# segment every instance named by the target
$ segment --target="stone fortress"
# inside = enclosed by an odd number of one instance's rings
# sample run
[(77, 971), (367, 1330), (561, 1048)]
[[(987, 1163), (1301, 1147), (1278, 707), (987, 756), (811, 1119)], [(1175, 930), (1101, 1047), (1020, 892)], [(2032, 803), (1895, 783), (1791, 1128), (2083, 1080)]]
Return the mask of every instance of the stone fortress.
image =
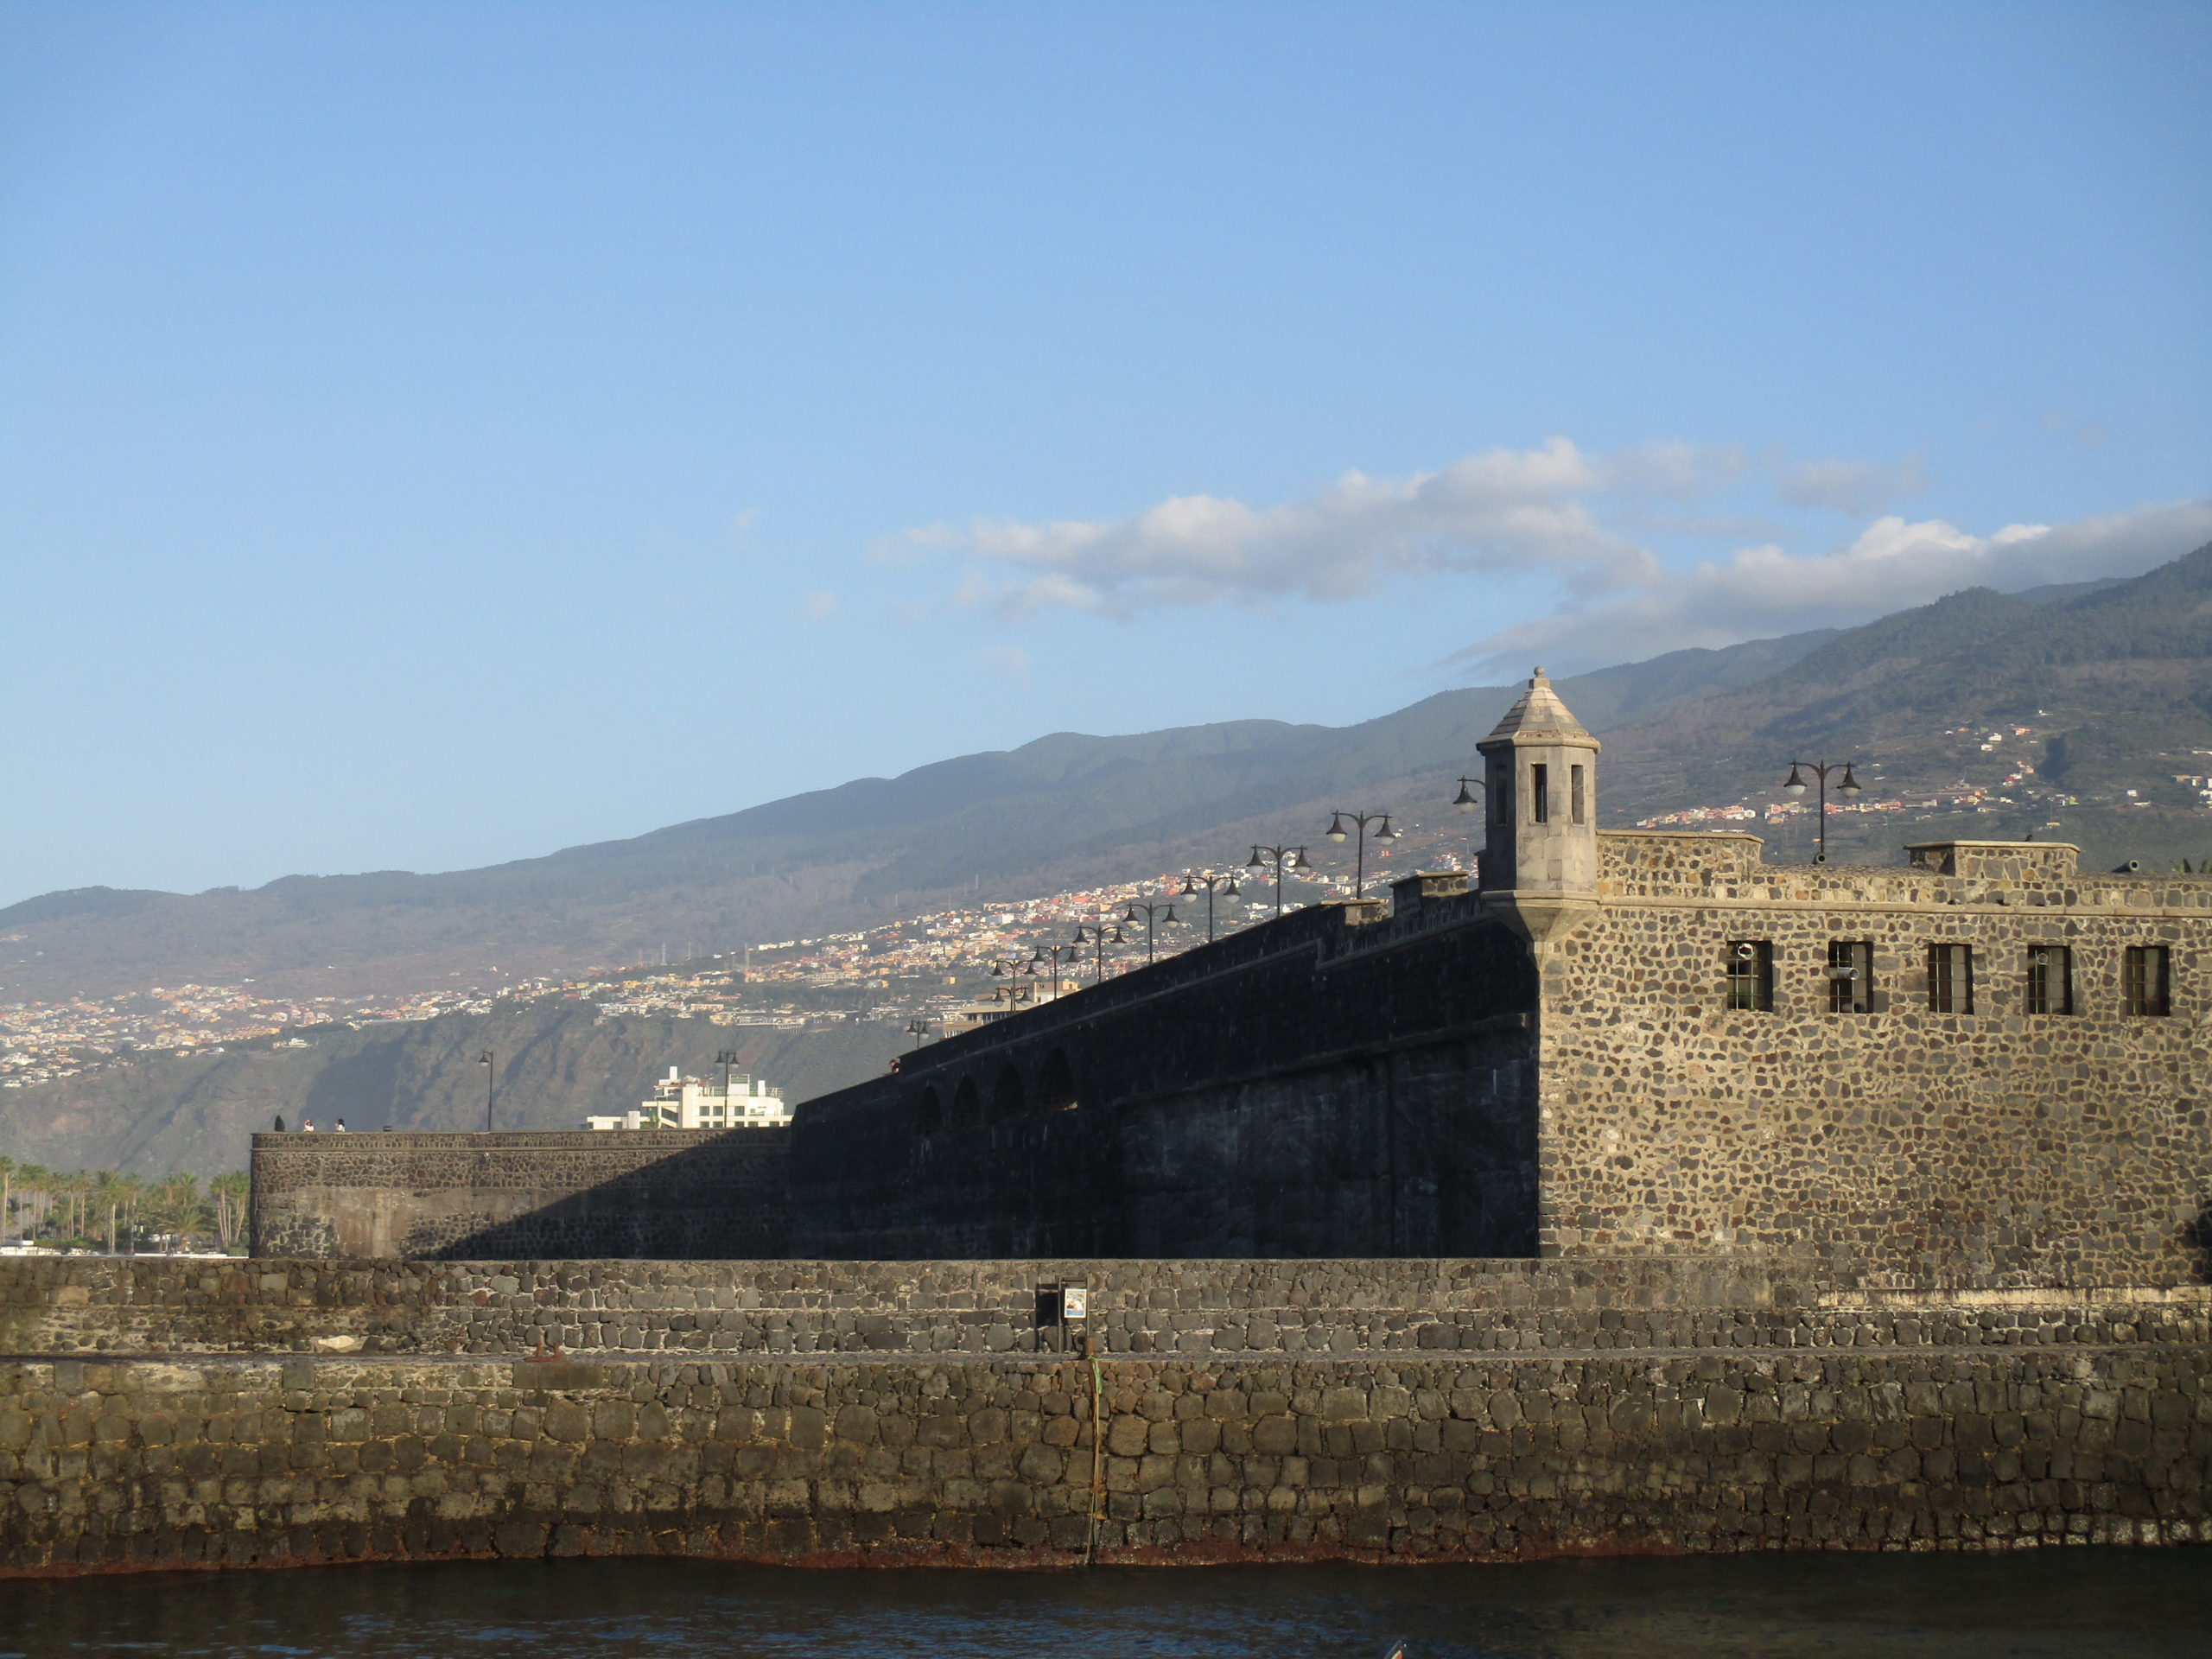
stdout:
[(1576, 1552), (2202, 1542), (2212, 1538), (2212, 880), (2080, 871), (2068, 846), (1961, 842), (1912, 848), (1901, 868), (1768, 867), (1751, 836), (1599, 831), (1599, 749), (1540, 674), (1487, 740), (1481, 876), (1411, 875), (1377, 899), (1321, 906), (918, 1050), (894, 1074), (799, 1105), (789, 1128), (503, 1135), (256, 1136), (252, 1263), (0, 1263), (0, 1572), (464, 1555), (670, 1552), (791, 1561), (1022, 1562), (1307, 1558), (1500, 1559)]

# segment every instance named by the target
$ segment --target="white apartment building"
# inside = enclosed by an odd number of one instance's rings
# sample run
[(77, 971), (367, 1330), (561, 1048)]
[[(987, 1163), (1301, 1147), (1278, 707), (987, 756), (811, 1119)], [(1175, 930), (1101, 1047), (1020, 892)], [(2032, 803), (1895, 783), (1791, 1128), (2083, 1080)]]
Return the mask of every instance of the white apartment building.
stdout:
[(728, 1077), (727, 1090), (714, 1088), (703, 1080), (682, 1076), (679, 1067), (671, 1066), (666, 1077), (654, 1084), (654, 1097), (620, 1115), (587, 1116), (583, 1127), (591, 1130), (653, 1128), (709, 1129), (779, 1127), (791, 1122), (791, 1111), (780, 1095), (766, 1082), (741, 1073)]

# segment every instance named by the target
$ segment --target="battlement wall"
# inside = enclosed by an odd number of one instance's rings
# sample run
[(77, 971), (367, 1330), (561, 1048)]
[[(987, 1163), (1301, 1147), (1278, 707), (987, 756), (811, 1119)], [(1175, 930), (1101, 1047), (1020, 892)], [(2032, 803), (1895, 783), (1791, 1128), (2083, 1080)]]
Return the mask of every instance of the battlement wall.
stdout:
[(543, 1257), (757, 1257), (780, 1254), (787, 1241), (785, 1170), (791, 1131), (781, 1127), (719, 1132), (665, 1129), (474, 1133), (256, 1134), (252, 1142), (251, 1230), (254, 1255), (427, 1258)]
[(1524, 950), (1470, 897), (1442, 899), (1420, 920), (1387, 921), (1377, 902), (1319, 906), (902, 1056), (899, 1072), (800, 1104), (792, 1127), (793, 1252), (831, 1257), (1517, 1255), (1535, 1253), (1534, 976)]

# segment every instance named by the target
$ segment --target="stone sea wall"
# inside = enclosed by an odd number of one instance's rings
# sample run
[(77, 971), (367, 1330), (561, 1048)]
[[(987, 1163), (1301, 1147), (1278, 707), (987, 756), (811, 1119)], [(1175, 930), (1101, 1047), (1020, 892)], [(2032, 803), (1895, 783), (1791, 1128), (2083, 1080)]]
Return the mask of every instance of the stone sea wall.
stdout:
[(1822, 1548), (1993, 1548), (2081, 1542), (2191, 1543), (2212, 1537), (2205, 1478), (2212, 1456), (2212, 1374), (2202, 1344), (2084, 1344), (1989, 1351), (1893, 1349), (1326, 1357), (667, 1359), (545, 1363), (389, 1357), (0, 1362), (0, 1574), (456, 1557), (668, 1554), (792, 1562), (1006, 1564), (1347, 1557), (1412, 1561), (1600, 1553)]
[[(118, 1356), (296, 1352), (516, 1357), (537, 1351), (710, 1356), (856, 1354), (1016, 1355), (1064, 1350), (1087, 1337), (1106, 1355), (1326, 1354), (1733, 1347), (1961, 1346), (2212, 1341), (2212, 1287), (2104, 1287), (1969, 1294), (1861, 1291), (1819, 1281), (1801, 1263), (1705, 1257), (1539, 1262), (1465, 1259), (1279, 1262), (213, 1262), (91, 1258), (0, 1260), (0, 1352), (19, 1356)], [(1079, 1328), (1055, 1326), (1039, 1288), (1084, 1284), (1090, 1312)]]

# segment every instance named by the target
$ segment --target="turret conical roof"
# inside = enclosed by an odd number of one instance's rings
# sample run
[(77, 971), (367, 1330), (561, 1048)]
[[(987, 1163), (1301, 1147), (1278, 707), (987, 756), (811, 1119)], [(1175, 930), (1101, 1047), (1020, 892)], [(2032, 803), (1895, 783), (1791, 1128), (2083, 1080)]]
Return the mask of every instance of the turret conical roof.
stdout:
[(1594, 742), (1590, 734), (1559, 697), (1540, 665), (1521, 694), (1491, 733), (1484, 744), (1522, 739), (1575, 738)]

